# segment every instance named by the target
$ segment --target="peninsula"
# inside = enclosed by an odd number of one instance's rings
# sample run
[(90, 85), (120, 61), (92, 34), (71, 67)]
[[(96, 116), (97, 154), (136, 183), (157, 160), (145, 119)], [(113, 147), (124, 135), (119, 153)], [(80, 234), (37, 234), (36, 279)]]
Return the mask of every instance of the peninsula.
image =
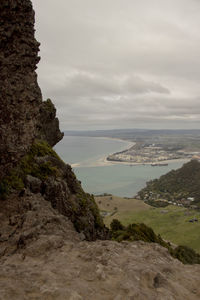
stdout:
[(130, 148), (126, 150), (109, 155), (107, 158), (108, 161), (120, 162), (124, 162), (134, 164), (150, 164), (153, 166), (163, 166), (168, 165), (168, 161), (180, 159), (190, 159), (194, 157), (196, 158), (200, 157), (200, 152), (196, 152), (188, 151), (179, 147), (164, 144), (146, 143), (142, 143), (138, 142)]
[(108, 155), (104, 161), (104, 163), (112, 163), (139, 164), (152, 164), (152, 166), (160, 166), (167, 165), (168, 161), (180, 160), (200, 159), (200, 130), (162, 130), (140, 129), (117, 129), (115, 130), (84, 131), (65, 131), (65, 135), (71, 136), (92, 137), (104, 137), (115, 138), (134, 143), (128, 149)]

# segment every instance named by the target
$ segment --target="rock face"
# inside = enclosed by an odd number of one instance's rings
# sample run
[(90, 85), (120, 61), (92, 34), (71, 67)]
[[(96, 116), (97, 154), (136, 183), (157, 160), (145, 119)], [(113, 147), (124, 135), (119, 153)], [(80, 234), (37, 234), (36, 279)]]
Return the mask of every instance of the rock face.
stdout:
[[(83, 239), (92, 240), (109, 238), (109, 231), (105, 226), (101, 217), (93, 196), (85, 193), (73, 172), (70, 166), (65, 164), (52, 149), (46, 141), (35, 141), (31, 147), (29, 152), (23, 157), (16, 167), (12, 169), (10, 175), (5, 177), (0, 183), (0, 206), (4, 211), (5, 213), (10, 211), (9, 206), (5, 212), (5, 208), (10, 201), (11, 198), (13, 203), (18, 201), (18, 196), (22, 199), (28, 194), (38, 195), (38, 198), (45, 200), (51, 203), (52, 208), (72, 221), (76, 230), (81, 233)], [(0, 234), (4, 235), (4, 231), (0, 219)], [(20, 214), (26, 213), (26, 209), (24, 209), (24, 213), (22, 209)], [(8, 235), (7, 240), (10, 240), (10, 235)], [(10, 216), (12, 216), (13, 212), (10, 212)], [(18, 243), (17, 241), (15, 247)]]
[(52, 207), (72, 221), (77, 231), (82, 233), (83, 238), (89, 240), (108, 237), (108, 231), (104, 225), (93, 197), (83, 191), (70, 166), (64, 164), (50, 146), (54, 146), (63, 136), (59, 129), (59, 122), (56, 116), (56, 110), (50, 99), (43, 102), (40, 89), (37, 83), (37, 76), (35, 72), (36, 66), (39, 60), (38, 55), (39, 44), (34, 37), (34, 14), (30, 0), (4, 0), (0, 2), (0, 18), (1, 22), (0, 37), (1, 41), (0, 46), (1, 51), (0, 58), (1, 73), (0, 78), (1, 93), (0, 106), (1, 115), (0, 124), (0, 200), (8, 201), (11, 197), (14, 203), (17, 198), (11, 196), (19, 194), (23, 198), (23, 193), (28, 191), (31, 193), (40, 195), (39, 197), (50, 202)]
[(32, 143), (36, 133), (36, 128), (37, 118), (39, 110), (39, 106), (42, 100), (41, 93), (37, 83), (37, 77), (35, 72), (36, 66), (39, 60), (38, 54), (39, 44), (34, 37), (34, 11), (33, 13), (31, 2), (27, 0), (4, 0), (0, 2), (0, 18), (1, 22), (0, 37), (0, 66), (1, 70), (0, 75), (0, 85), (1, 89), (0, 96), (0, 111), (1, 115), (0, 122), (0, 178), (5, 174), (5, 170), (9, 170), (26, 152)]
[(34, 14), (30, 0), (2, 0), (0, 3), (0, 18), (1, 22), (0, 31), (0, 90), (0, 179), (7, 174), (7, 173), (29, 149), (35, 137), (38, 137), (41, 133), (41, 137), (47, 140), (52, 146), (63, 137), (59, 130), (58, 121), (55, 117), (55, 109), (52, 103), (46, 102), (42, 102), (42, 97), (40, 89), (37, 82), (37, 76), (35, 72), (37, 63), (39, 62), (38, 52), (39, 48), (39, 44), (34, 37)]
[(57, 117), (56, 119), (56, 111), (55, 107), (50, 99), (45, 100), (40, 106), (39, 120), (37, 128), (38, 130), (38, 137), (41, 139), (46, 140), (49, 144), (49, 145), (53, 146), (59, 142), (63, 137), (64, 134), (60, 132), (59, 125), (59, 121)]

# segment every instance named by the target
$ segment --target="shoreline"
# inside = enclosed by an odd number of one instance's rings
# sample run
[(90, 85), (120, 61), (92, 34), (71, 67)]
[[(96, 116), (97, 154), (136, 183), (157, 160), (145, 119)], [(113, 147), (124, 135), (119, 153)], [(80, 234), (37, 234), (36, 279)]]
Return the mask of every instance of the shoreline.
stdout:
[[(138, 163), (134, 162), (118, 161), (120, 162), (116, 161), (108, 161), (106, 157), (105, 160), (105, 161), (110, 162), (113, 164), (118, 164), (133, 165), (131, 166), (138, 165), (151, 165), (155, 163), (155, 162)], [(175, 162), (180, 162), (184, 161), (186, 162), (191, 160), (192, 159), (185, 158), (181, 158), (179, 159), (175, 159), (167, 160), (159, 161), (157, 166), (160, 167), (159, 164), (167, 163), (165, 164), (167, 164)]]
[[(145, 166), (145, 165), (148, 166), (155, 162), (138, 163), (134, 162), (118, 161), (107, 160), (107, 157), (114, 153), (110, 153), (105, 156), (103, 156), (100, 158), (90, 162), (80, 162), (71, 164), (71, 167), (74, 168), (79, 168), (86, 167), (90, 168), (95, 167), (101, 167), (106, 166), (119, 165), (138, 166), (142, 165)], [(128, 143), (128, 144), (124, 150), (123, 149), (120, 151), (124, 151), (129, 149), (133, 146), (136, 145), (137, 142), (132, 142), (128, 140), (124, 140), (119, 138), (105, 137), (91, 137), (94, 138), (99, 139), (114, 140), (126, 143)], [(181, 158), (179, 159), (175, 159), (159, 161), (158, 164), (166, 163), (169, 164), (175, 162), (187, 162), (191, 160), (187, 158)], [(160, 166), (154, 166), (157, 167), (162, 167)]]
[(118, 138), (112, 137), (108, 137), (98, 136), (100, 137), (96, 136), (77, 136), (79, 135), (75, 136), (69, 135), (64, 135), (64, 137), (78, 137), (82, 138), (86, 137), (88, 138), (103, 139), (110, 140), (114, 140), (126, 143), (135, 144), (137, 143), (135, 142), (131, 142), (133, 141)]
[[(107, 156), (102, 156), (102, 157), (96, 160), (85, 164), (84, 161), (82, 162), (75, 163), (71, 164), (72, 169), (73, 168), (86, 167), (96, 167), (105, 166), (109, 166), (114, 164), (114, 161), (108, 161), (107, 158), (110, 155), (114, 153), (109, 153), (105, 155)], [(132, 142), (127, 140), (123, 140), (118, 138), (106, 137), (91, 137), (94, 138), (100, 139), (113, 140), (123, 142), (127, 144), (128, 142), (128, 144), (124, 150), (123, 149), (119, 151), (124, 151), (128, 149), (129, 149), (136, 144), (136, 142)]]
[[(120, 165), (137, 166), (138, 166), (142, 165), (151, 166), (152, 162), (146, 163), (137, 163), (127, 162), (109, 161), (107, 160), (107, 156), (105, 156), (95, 161), (88, 164), (80, 163), (71, 164), (71, 166), (75, 168), (88, 167), (100, 167), (105, 166)], [(175, 162), (181, 162), (185, 163), (191, 160), (186, 158), (184, 159), (180, 158), (182, 159), (177, 159), (161, 161), (158, 163), (165, 163), (169, 164)], [(157, 167), (162, 167), (160, 166), (154, 166)]]

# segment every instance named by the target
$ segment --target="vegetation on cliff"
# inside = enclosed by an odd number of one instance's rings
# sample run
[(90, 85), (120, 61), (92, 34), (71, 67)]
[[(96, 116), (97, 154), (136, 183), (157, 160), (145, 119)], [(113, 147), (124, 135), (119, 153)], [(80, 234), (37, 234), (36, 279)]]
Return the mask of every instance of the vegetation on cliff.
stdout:
[(58, 156), (53, 149), (49, 146), (47, 142), (43, 141), (36, 140), (31, 147), (30, 151), (23, 157), (16, 167), (11, 170), (7, 176), (3, 178), (3, 179), (0, 183), (0, 199), (4, 199), (14, 190), (21, 191), (25, 186), (26, 176), (29, 175), (33, 176), (41, 180), (45, 180), (48, 176), (52, 175), (56, 175), (58, 171), (56, 167), (55, 167), (49, 162), (38, 163), (36, 160), (37, 157), (43, 157), (47, 155), (50, 155), (58, 158)]
[(27, 188), (32, 194), (40, 193), (44, 198), (46, 200), (51, 202), (52, 206), (62, 214), (68, 217), (74, 225), (76, 230), (83, 233), (86, 239), (91, 240), (98, 238), (104, 238), (108, 237), (108, 230), (106, 229), (93, 196), (84, 192), (79, 181), (76, 178), (70, 166), (65, 164), (47, 142), (40, 140), (35, 140), (30, 150), (10, 172), (0, 183), (0, 200), (6, 200), (13, 193), (23, 196)]
[(113, 219), (113, 220), (110, 226), (111, 228), (112, 238), (117, 241), (120, 242), (124, 240), (131, 241), (136, 241), (140, 240), (146, 242), (151, 242), (160, 244), (160, 245), (169, 249), (170, 248), (170, 244), (166, 242), (162, 239), (160, 235), (156, 235), (153, 230), (149, 227), (142, 223), (134, 223), (130, 224), (127, 226), (123, 226), (120, 221), (116, 220), (118, 219)]
[(130, 224), (127, 226), (123, 226), (119, 220), (115, 219), (113, 219), (113, 220), (110, 226), (111, 226), (111, 231), (112, 239), (122, 243), (123, 240), (130, 241), (137, 241), (141, 240), (141, 241), (153, 243), (157, 243), (164, 247), (168, 249), (169, 253), (175, 258), (179, 259), (182, 263), (187, 264), (200, 264), (200, 254), (196, 253), (194, 250), (189, 247), (185, 246), (178, 246), (175, 248), (172, 247), (170, 243), (163, 240), (160, 235), (156, 235), (154, 231), (149, 227), (142, 223), (136, 223)]

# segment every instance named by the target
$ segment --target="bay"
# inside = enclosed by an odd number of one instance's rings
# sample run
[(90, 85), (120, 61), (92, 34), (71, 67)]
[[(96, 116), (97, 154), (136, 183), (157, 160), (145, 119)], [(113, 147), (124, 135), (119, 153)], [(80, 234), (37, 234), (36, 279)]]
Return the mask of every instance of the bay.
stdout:
[(64, 136), (63, 140), (54, 147), (56, 151), (65, 162), (71, 164), (77, 177), (82, 183), (84, 190), (89, 193), (98, 194), (108, 193), (124, 197), (131, 197), (137, 194), (138, 191), (146, 185), (146, 182), (152, 179), (157, 178), (173, 169), (177, 169), (183, 165), (184, 161), (177, 161), (171, 162), (166, 166), (153, 167), (150, 165), (133, 165), (133, 166), (121, 164), (112, 164), (105, 162), (105, 157), (109, 154), (127, 149), (131, 146), (130, 142), (120, 140), (105, 138), (86, 137)]

